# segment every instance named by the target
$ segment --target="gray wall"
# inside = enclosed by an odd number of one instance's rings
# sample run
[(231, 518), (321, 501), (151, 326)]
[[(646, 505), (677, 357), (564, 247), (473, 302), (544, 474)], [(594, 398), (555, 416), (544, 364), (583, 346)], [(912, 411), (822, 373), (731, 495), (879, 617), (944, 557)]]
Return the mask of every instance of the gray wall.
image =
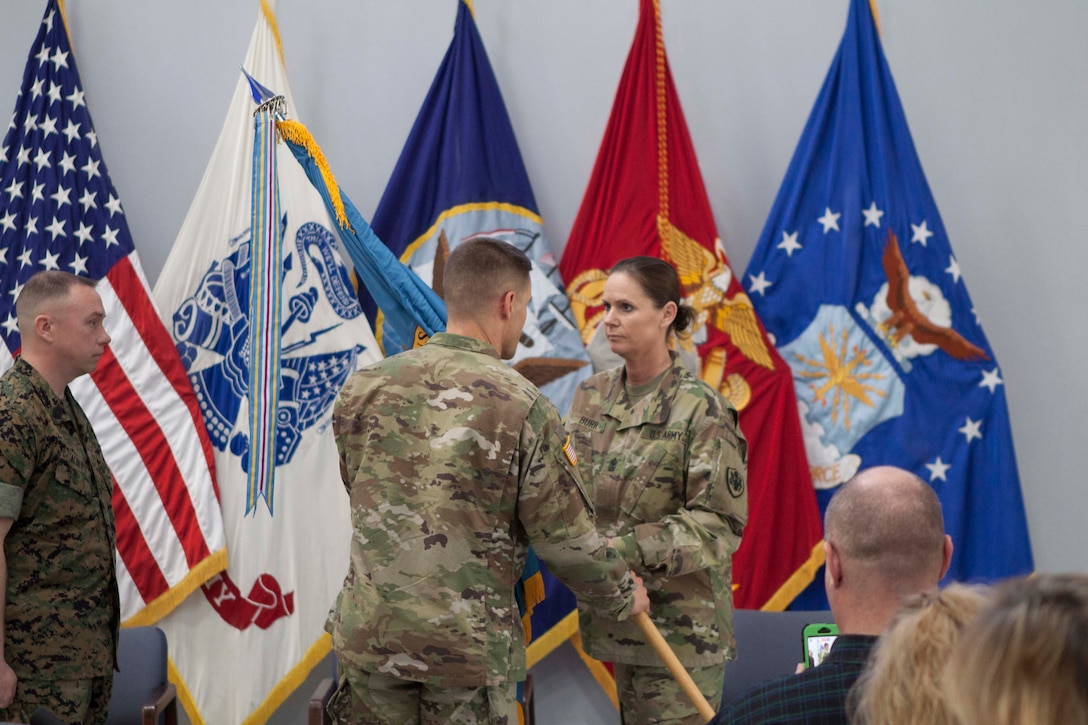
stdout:
[[(1088, 288), (1077, 277), (1088, 259), (1084, 237), (1088, 228), (1088, 3), (1065, 0), (882, 0), (879, 5), (883, 39), (924, 168), (1005, 380), (1035, 554), (1039, 570), (1088, 570), (1082, 531), (1088, 486), (1077, 464), (1084, 430), (1076, 422), (1088, 407), (1083, 311), (1088, 308)], [(187, 210), (220, 129), (258, 13), (258, 2), (69, 0), (68, 13), (75, 51), (107, 165), (121, 196), (148, 278), (154, 282)], [(663, 0), (666, 47), (722, 237), (737, 272), (744, 269), (845, 25), (847, 0)], [(366, 216), (372, 213), (451, 36), (456, 0), (281, 0), (278, 13), (298, 119), (308, 124), (329, 158), (339, 181)], [(637, 0), (476, 0), (477, 21), (505, 97), (547, 229), (558, 253), (566, 239), (593, 164), (637, 19)], [(0, 0), (0, 117), (12, 107), (44, 2)]]
[[(1088, 228), (1088, 3), (1071, 0), (879, 0), (883, 40), (924, 168), (1005, 380), (1037, 566), (1042, 571), (1087, 570), (1082, 521), (1088, 508), (1088, 484), (1077, 463), (1085, 429), (1078, 421), (1088, 408), (1083, 312), (1088, 308), (1088, 287), (1079, 279), (1088, 259), (1084, 238)], [(220, 129), (258, 13), (257, 0), (161, 2), (68, 0), (68, 13), (76, 56), (111, 177), (121, 196), (147, 276), (154, 283), (190, 204)], [(662, 0), (666, 46), (719, 229), (736, 271), (745, 267), (845, 25), (847, 0)], [(278, 13), (298, 119), (308, 124), (329, 158), (339, 181), (367, 217), (372, 214), (451, 36), (456, 0), (281, 0)], [(549, 236), (561, 251), (590, 173), (637, 19), (637, 0), (476, 0), (477, 21), (505, 97)], [(11, 108), (45, 2), (0, 0), (0, 119)], [(296, 722), (309, 682), (279, 722)], [(567, 692), (558, 700), (583, 713)], [(552, 711), (546, 721), (577, 721)]]

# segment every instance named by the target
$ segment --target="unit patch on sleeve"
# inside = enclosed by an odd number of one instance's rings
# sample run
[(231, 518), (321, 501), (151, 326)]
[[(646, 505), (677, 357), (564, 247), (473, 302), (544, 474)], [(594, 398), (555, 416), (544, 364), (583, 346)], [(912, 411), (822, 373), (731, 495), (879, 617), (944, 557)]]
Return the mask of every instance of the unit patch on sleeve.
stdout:
[(744, 492), (744, 480), (742, 474), (738, 469), (731, 467), (727, 467), (725, 478), (727, 489), (732, 497), (739, 498)]

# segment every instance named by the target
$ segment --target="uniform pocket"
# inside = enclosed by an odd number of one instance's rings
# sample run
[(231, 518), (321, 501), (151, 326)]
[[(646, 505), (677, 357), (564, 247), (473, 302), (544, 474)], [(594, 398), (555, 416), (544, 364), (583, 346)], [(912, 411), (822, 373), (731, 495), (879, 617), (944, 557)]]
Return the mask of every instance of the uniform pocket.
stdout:
[[(74, 493), (89, 501), (94, 501), (93, 474), (86, 470), (85, 460), (81, 460), (76, 464), (69, 460), (65, 460), (56, 466), (54, 479), (56, 483), (67, 491)], [(85, 470), (79, 470), (81, 466)]]
[(643, 454), (636, 454), (628, 458), (628, 464), (619, 472), (624, 482), (619, 508), (626, 517), (642, 522), (656, 521), (664, 515), (674, 512), (680, 504), (683, 477), (678, 469), (678, 459), (663, 446), (650, 445)]

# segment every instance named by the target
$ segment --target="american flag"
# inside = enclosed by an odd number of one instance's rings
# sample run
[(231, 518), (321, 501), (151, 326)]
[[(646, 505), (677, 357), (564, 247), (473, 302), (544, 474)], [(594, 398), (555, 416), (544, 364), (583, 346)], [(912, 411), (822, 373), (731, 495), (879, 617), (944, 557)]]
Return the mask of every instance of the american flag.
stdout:
[(70, 387), (92, 423), (115, 480), (113, 499), (117, 528), (118, 567), (123, 623), (133, 624), (154, 622), (226, 565), (225, 541), (211, 449), (194, 395), (173, 342), (152, 303), (116, 189), (109, 180), (61, 13), (50, 0), (27, 62), (21, 89), (0, 150), (0, 334), (5, 350), (0, 352), (0, 372), (10, 368), (21, 347), (14, 303), (27, 279), (40, 270), (59, 269), (96, 280), (107, 313), (106, 328), (114, 340), (93, 375), (77, 379)]

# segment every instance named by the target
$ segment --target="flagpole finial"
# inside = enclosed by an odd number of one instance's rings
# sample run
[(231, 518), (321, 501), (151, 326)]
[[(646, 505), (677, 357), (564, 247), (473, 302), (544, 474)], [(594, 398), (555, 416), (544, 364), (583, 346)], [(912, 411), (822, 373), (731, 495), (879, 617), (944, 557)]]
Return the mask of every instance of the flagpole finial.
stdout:
[(255, 117), (265, 112), (269, 112), (278, 119), (285, 120), (287, 117), (287, 104), (285, 96), (281, 95), (276, 95), (260, 103), (252, 114)]
[(340, 194), (340, 190), (329, 165), (323, 153), (312, 136), (302, 123), (285, 119), (277, 119), (276, 126), (281, 137), (305, 149), (316, 165), (328, 191), (334, 212), (335, 220), (341, 229), (354, 230), (349, 220)]
[(283, 94), (278, 94), (264, 86), (243, 68), (241, 69), (247, 80), (253, 100), (258, 104), (253, 114), (254, 118), (265, 112), (269, 112), (279, 120), (286, 120), (288, 110), (286, 98)]

